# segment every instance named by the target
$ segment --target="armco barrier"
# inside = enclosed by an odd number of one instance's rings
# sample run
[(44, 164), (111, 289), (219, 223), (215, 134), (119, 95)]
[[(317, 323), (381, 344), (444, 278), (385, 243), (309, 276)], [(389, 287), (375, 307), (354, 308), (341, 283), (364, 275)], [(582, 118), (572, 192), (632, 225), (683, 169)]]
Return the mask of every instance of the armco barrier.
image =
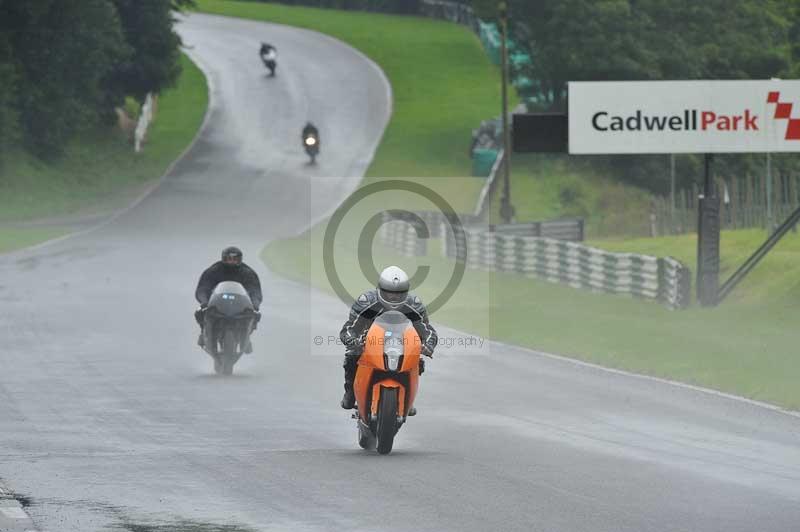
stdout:
[[(491, 226), (478, 224), (478, 216), (460, 216), (464, 230), (460, 237), (465, 239), (457, 245), (455, 233), (449, 229), (447, 220), (438, 212), (393, 212), (385, 213), (380, 235), (383, 243), (405, 256), (423, 256), (428, 253), (427, 238), (420, 238), (420, 234), (433, 238), (442, 238), (442, 255), (465, 263), (470, 268), (491, 271), (517, 273), (579, 288), (618, 294), (625, 294), (656, 301), (674, 309), (689, 306), (691, 290), (691, 273), (689, 268), (673, 258), (661, 258), (630, 253), (615, 253), (588, 246), (575, 241), (583, 239), (583, 219), (573, 219)], [(556, 235), (566, 239), (558, 240), (547, 235)]]
[[(671, 308), (683, 308), (689, 304), (691, 285), (691, 277), (689, 269), (677, 260), (670, 258), (660, 258), (629, 253), (612, 253), (575, 242), (568, 242), (548, 238), (507, 234), (500, 232), (466, 230), (465, 235), (465, 245), (458, 248), (452, 235), (446, 235), (444, 248), (446, 256), (466, 262), (468, 267), (480, 270), (518, 273), (579, 288), (618, 294), (625, 294), (659, 301)], [(457, 249), (465, 249), (467, 256), (457, 253)]]
[(402, 255), (407, 256), (427, 256), (427, 239), (423, 238), (419, 238), (415, 228), (415, 223), (401, 220), (394, 218), (389, 219), (385, 218), (384, 222), (381, 226), (379, 235), (383, 244), (393, 249)]

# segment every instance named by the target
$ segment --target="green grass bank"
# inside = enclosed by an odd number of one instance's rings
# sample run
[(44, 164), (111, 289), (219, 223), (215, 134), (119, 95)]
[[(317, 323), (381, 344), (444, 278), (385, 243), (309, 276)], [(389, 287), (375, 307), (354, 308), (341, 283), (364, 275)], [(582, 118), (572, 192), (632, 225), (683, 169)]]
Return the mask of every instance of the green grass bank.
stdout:
[(209, 101), (204, 74), (184, 55), (182, 59), (183, 72), (176, 86), (160, 95), (157, 115), (148, 135), (148, 141), (141, 154), (135, 154), (126, 134), (119, 130), (85, 133), (69, 145), (64, 156), (54, 163), (44, 162), (22, 152), (12, 153), (0, 174), (0, 253), (28, 246), (66, 233), (70, 229), (56, 221), (52, 226), (29, 227), (23, 222), (45, 218), (67, 218), (113, 211), (130, 202), (149, 184), (161, 177), (168, 167), (190, 143), (201, 125)]

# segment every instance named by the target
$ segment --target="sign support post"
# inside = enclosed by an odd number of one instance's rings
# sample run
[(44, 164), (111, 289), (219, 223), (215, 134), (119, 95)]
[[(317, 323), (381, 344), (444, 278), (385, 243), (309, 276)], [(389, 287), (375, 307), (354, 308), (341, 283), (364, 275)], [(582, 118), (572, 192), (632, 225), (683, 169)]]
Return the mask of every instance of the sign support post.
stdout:
[(697, 298), (702, 306), (716, 306), (719, 282), (720, 248), (720, 200), (711, 173), (713, 154), (704, 154), (704, 174), (703, 193), (699, 199), (698, 218), (697, 271)]

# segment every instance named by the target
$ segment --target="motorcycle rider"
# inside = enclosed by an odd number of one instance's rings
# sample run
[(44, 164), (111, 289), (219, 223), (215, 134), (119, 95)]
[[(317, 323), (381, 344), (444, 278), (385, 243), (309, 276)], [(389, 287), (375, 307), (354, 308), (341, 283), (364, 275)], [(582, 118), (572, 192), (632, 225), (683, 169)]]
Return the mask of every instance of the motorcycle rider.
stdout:
[[(195, 313), (195, 317), (201, 329), (197, 344), (203, 347), (205, 341), (203, 332), (205, 311), (214, 288), (221, 282), (232, 281), (240, 283), (248, 293), (254, 308), (257, 313), (263, 299), (259, 277), (255, 271), (242, 262), (243, 256), (242, 251), (235, 246), (225, 247), (221, 254), (221, 260), (213, 264), (203, 272), (198, 282), (195, 294), (196, 299), (200, 303), (200, 307)], [(247, 344), (242, 348), (245, 353), (252, 353), (252, 345), (248, 336)]]
[[(412, 323), (420, 338), (422, 345), (422, 354), (432, 358), (433, 353), (438, 341), (437, 333), (429, 321), (426, 308), (419, 297), (409, 292), (410, 284), (409, 278), (403, 270), (396, 266), (389, 266), (381, 272), (376, 288), (368, 291), (359, 296), (352, 306), (347, 320), (342, 327), (340, 337), (346, 348), (346, 352), (343, 365), (345, 378), (344, 387), (345, 391), (341, 403), (343, 409), (352, 409), (355, 405), (355, 397), (353, 387), (358, 361), (362, 353), (367, 333), (374, 320), (386, 311), (394, 310), (403, 313)], [(420, 360), (420, 376), (424, 371), (424, 360)], [(412, 408), (408, 415), (416, 415), (416, 410)]]
[(273, 58), (276, 53), (276, 48), (269, 44), (262, 42), (259, 54), (262, 59), (268, 59)]
[(318, 130), (309, 120), (302, 130), (302, 138), (305, 143), (305, 139), (311, 136), (315, 137), (317, 141), (317, 145), (319, 145), (320, 139)]
[(275, 47), (269, 44), (262, 42), (259, 53), (261, 59), (265, 66), (270, 69), (270, 74), (274, 77), (276, 63), (277, 51)]

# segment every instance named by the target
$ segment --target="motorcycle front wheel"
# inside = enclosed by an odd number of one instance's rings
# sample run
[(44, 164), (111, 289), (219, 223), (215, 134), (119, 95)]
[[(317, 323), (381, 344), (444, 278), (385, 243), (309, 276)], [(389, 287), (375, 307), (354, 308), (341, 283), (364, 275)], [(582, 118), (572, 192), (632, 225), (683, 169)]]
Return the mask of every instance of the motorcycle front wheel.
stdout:
[(376, 435), (377, 443), (377, 450), (379, 454), (387, 454), (391, 452), (393, 445), (393, 440), (397, 430), (398, 394), (397, 388), (382, 388), (380, 394)]
[(233, 367), (237, 358), (236, 355), (236, 346), (237, 344), (235, 332), (229, 329), (225, 331), (223, 338), (223, 351), (220, 356), (221, 360), (221, 373), (224, 375), (232, 375), (233, 371)]

